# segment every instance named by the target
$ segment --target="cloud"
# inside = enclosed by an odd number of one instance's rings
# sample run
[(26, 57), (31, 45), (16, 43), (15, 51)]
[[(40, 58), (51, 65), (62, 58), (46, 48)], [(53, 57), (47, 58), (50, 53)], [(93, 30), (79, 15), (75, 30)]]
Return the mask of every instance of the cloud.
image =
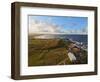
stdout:
[(72, 30), (66, 30), (65, 33), (70, 34), (87, 34), (87, 30), (85, 29), (78, 30), (74, 29)]
[[(35, 34), (33, 33), (44, 34), (87, 34), (87, 28), (77, 29), (72, 29), (74, 28), (66, 30), (62, 29), (64, 27), (61, 27), (53, 23), (48, 22), (48, 19), (46, 22), (32, 19), (32, 20), (29, 21), (29, 34)], [(50, 18), (50, 20), (51, 20), (51, 19)], [(67, 26), (67, 25), (66, 24), (66, 26)]]
[(29, 34), (40, 33), (49, 33), (47, 34), (54, 33), (62, 33), (61, 28), (58, 26), (57, 25), (45, 22), (36, 20), (33, 20), (29, 22)]

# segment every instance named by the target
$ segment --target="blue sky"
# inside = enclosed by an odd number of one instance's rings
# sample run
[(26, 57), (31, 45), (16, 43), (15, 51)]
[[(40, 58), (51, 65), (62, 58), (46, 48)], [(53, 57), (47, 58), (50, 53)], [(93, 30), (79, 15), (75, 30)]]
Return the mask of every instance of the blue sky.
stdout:
[[(87, 34), (88, 20), (88, 18), (86, 17), (76, 17), (62, 16), (37, 16), (31, 15), (33, 16), (29, 16), (29, 23), (33, 20), (44, 23), (49, 24), (51, 24), (55, 26), (54, 28), (53, 26), (54, 29), (58, 27), (60, 27), (60, 29), (58, 29), (62, 32), (72, 33), (76, 34), (74, 33), (78, 34), (76, 33), (81, 34), (79, 33)], [(33, 27), (34, 29), (34, 26)]]

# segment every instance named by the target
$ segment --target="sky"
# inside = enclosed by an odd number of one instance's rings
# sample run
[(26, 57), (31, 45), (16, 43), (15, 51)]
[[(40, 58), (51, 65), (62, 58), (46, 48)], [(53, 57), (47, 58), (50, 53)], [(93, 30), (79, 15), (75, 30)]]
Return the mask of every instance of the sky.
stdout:
[(50, 34), (58, 34), (56, 33), (60, 34), (64, 34), (62, 33), (67, 34), (87, 34), (88, 22), (88, 18), (86, 17), (77, 17), (63, 16), (40, 16), (36, 15), (38, 16), (32, 15), (27, 16), (30, 18), (28, 18), (29, 22), (29, 34), (36, 33), (42, 33), (47, 34), (45, 33)]

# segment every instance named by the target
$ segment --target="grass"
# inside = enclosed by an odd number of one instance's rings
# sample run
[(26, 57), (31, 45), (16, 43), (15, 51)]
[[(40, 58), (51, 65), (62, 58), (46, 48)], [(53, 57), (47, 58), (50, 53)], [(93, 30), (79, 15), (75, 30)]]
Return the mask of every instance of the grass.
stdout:
[[(67, 48), (68, 50), (68, 44), (69, 46), (70, 42), (65, 41), (61, 39), (34, 39), (33, 37), (29, 37), (28, 44), (28, 66), (40, 66), (55, 65), (62, 65), (67, 64), (65, 65), (71, 64), (72, 64), (72, 63), (69, 58), (67, 54), (68, 54)], [(86, 54), (86, 52), (82, 52), (85, 54)], [(84, 62), (84, 58), (83, 56), (83, 60)]]

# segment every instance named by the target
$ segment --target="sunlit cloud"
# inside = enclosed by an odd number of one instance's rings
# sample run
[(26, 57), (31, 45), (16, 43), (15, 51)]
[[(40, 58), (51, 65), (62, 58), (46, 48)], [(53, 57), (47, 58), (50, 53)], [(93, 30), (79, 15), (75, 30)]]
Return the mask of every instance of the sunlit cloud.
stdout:
[(47, 34), (53, 33), (51, 34), (55, 33), (53, 34), (58, 33), (64, 33), (61, 31), (61, 27), (57, 26), (57, 25), (45, 22), (34, 20), (32, 20), (29, 25), (29, 34), (40, 33), (49, 33)]
[[(54, 23), (49, 22), (53, 20), (50, 18), (48, 19), (50, 20), (44, 21), (32, 19), (29, 21), (29, 34), (36, 34), (34, 33), (39, 34), (87, 34), (87, 28), (85, 27), (84, 29), (84, 27), (81, 29), (74, 29), (74, 25), (72, 28), (73, 29), (66, 29), (68, 30), (62, 29), (65, 27), (61, 26), (60, 26)], [(77, 25), (76, 23), (75, 25)], [(73, 23), (72, 22), (72, 24), (73, 24)], [(64, 24), (64, 26), (65, 26), (65, 25)], [(67, 25), (66, 26), (67, 28)], [(68, 26), (68, 28), (69, 28), (69, 27)]]

